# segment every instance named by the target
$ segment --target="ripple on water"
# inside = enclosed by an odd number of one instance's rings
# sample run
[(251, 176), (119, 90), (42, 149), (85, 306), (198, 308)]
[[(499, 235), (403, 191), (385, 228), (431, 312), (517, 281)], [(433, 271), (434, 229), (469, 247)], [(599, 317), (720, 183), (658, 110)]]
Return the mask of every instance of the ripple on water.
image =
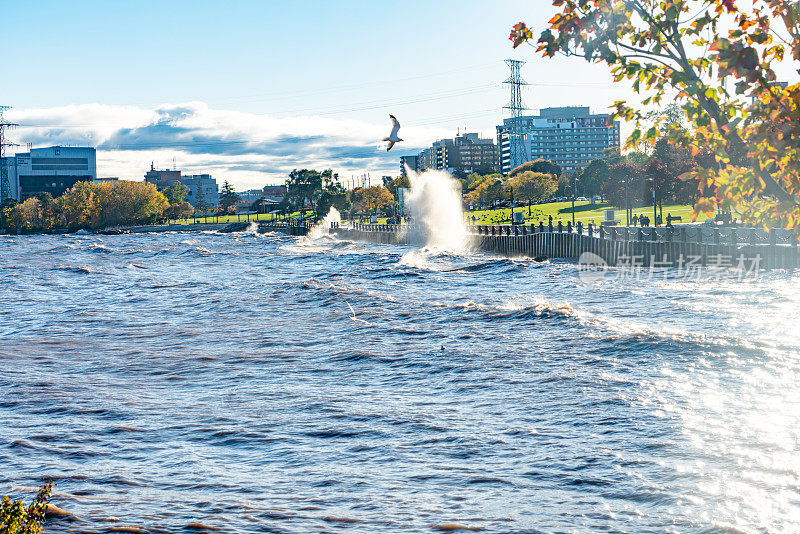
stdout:
[(3, 238), (1, 287), (11, 313), (0, 314), (0, 465), (0, 482), (27, 499), (46, 476), (57, 486), (47, 532), (310, 532), (317, 531), (394, 532), (715, 531), (795, 531), (800, 382), (797, 278), (786, 274), (750, 284), (685, 282), (681, 279), (608, 281), (594, 287), (578, 284), (574, 265), (339, 241), (207, 232), (140, 235)]

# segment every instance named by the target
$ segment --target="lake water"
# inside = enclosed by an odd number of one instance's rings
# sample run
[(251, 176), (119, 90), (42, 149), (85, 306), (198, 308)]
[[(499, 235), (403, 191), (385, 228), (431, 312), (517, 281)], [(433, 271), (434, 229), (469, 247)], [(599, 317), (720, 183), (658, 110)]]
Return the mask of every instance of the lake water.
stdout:
[(765, 273), (761, 280), (693, 280), (667, 270), (638, 280), (627, 277), (584, 285), (574, 264), (499, 258), (480, 253), (445, 254), (411, 248), (248, 233), (195, 233), (107, 236), (0, 236), (0, 493), (20, 496), (46, 478), (56, 481), (53, 502), (73, 515), (48, 521), (47, 532), (105, 532), (127, 526), (131, 532), (221, 531), (226, 532), (432, 532), (466, 528), (490, 532), (784, 532), (800, 530), (800, 279), (784, 271)]

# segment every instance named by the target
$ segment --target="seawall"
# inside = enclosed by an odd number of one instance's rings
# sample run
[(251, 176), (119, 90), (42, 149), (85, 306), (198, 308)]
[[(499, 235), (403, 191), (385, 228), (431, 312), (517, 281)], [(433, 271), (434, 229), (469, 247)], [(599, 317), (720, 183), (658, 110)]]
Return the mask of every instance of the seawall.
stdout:
[[(610, 266), (665, 267), (709, 267), (755, 269), (800, 267), (797, 236), (792, 232), (777, 230), (763, 231), (755, 229), (707, 227), (703, 226), (664, 228), (597, 228), (592, 226), (552, 225), (539, 224), (511, 226), (469, 226), (468, 231), (470, 244), (477, 249), (505, 256), (547, 257), (578, 261), (584, 253), (591, 253)], [(387, 244), (410, 244), (408, 237), (410, 233), (405, 225), (355, 225), (351, 227), (335, 227), (330, 230), (341, 238)], [(592, 258), (583, 257), (584, 262)]]

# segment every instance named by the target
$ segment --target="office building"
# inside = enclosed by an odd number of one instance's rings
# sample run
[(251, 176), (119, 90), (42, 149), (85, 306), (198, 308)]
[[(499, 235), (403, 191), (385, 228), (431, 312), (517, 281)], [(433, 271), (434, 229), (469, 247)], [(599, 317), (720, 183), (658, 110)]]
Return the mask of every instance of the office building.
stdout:
[(549, 160), (560, 165), (565, 172), (572, 172), (586, 167), (590, 162), (603, 156), (607, 148), (620, 148), (620, 121), (611, 121), (610, 114), (592, 114), (589, 107), (557, 107), (542, 109), (538, 116), (523, 116), (518, 119), (504, 119), (503, 125), (497, 126), (497, 140), (500, 147), (500, 171), (506, 175), (514, 168), (523, 163), (540, 159)]
[(183, 175), (180, 170), (156, 170), (151, 162), (151, 168), (145, 175), (145, 181), (154, 184), (160, 191), (168, 187), (179, 180), (183, 185), (189, 188), (186, 199), (187, 202), (198, 208), (215, 208), (219, 203), (219, 192), (216, 180), (209, 174), (187, 175)]
[(96, 150), (91, 147), (72, 147), (52, 146), (52, 147), (32, 149), (28, 152), (18, 153), (13, 156), (5, 158), (3, 162), (6, 166), (10, 196), (20, 202), (44, 192), (50, 193), (54, 197), (58, 197), (79, 181), (94, 181), (97, 175), (96, 168)]

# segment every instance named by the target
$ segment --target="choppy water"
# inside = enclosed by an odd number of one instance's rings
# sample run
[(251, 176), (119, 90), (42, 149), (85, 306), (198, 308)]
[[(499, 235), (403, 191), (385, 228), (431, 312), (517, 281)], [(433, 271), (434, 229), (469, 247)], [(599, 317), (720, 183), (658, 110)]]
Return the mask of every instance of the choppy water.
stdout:
[(48, 532), (96, 532), (129, 525), (150, 532), (178, 532), (215, 527), (227, 532), (427, 532), (465, 527), (490, 532), (784, 532), (800, 530), (800, 344), (798, 278), (784, 272), (769, 273), (762, 281), (687, 281), (671, 275), (655, 280), (616, 280), (588, 287), (577, 281), (574, 264), (502, 259), (481, 254), (452, 255), (415, 252), (410, 248), (266, 235), (173, 234), (158, 235), (0, 237), (0, 493), (23, 494), (47, 476), (56, 481), (54, 502), (74, 516), (49, 521)]

